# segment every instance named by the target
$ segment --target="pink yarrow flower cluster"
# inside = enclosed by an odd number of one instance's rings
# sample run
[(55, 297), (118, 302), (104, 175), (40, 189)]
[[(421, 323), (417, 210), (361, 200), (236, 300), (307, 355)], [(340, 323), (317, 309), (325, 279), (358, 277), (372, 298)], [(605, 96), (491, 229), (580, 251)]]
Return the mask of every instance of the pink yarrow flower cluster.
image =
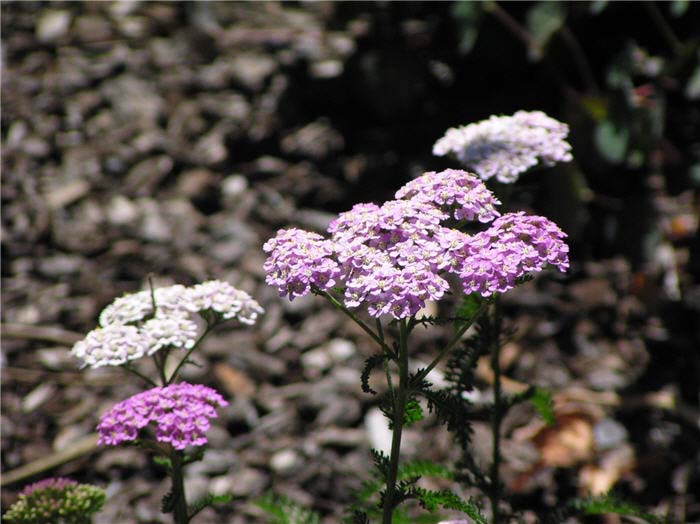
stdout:
[(467, 243), (466, 250), (467, 256), (464, 260), (460, 276), (464, 292), (468, 294), (476, 292), (484, 296), (505, 292), (516, 286), (517, 280), (526, 275), (540, 271), (548, 264), (563, 272), (569, 268), (568, 246), (564, 241), (566, 236), (557, 225), (542, 216), (531, 216), (520, 212), (507, 214), (495, 220), (489, 229), (471, 237)]
[(59, 490), (63, 490), (69, 487), (78, 485), (77, 481), (63, 477), (50, 477), (25, 486), (21, 492), (22, 495), (28, 496), (37, 491), (48, 489)]
[(176, 449), (181, 450), (188, 446), (201, 446), (207, 443), (206, 432), (210, 427), (210, 419), (217, 417), (216, 408), (228, 405), (221, 395), (211, 388), (201, 385), (193, 385), (184, 382), (163, 387), (157, 387), (135, 395), (117, 404), (101, 417), (97, 429), (99, 437), (98, 444), (105, 445), (116, 445), (137, 439), (140, 431), (150, 424), (155, 424), (155, 437), (157, 441), (169, 443)]
[(100, 327), (88, 333), (86, 337), (73, 346), (72, 353), (86, 366), (94, 368), (108, 365), (117, 366), (142, 357), (152, 355), (163, 348), (191, 349), (197, 341), (199, 328), (192, 315), (200, 315), (221, 320), (235, 319), (244, 324), (254, 324), (257, 318), (263, 311), (259, 304), (246, 293), (225, 282), (213, 280), (190, 287), (175, 285), (125, 295), (116, 299), (103, 310), (99, 317)]
[(540, 111), (519, 111), (511, 116), (492, 116), (486, 120), (460, 127), (451, 128), (433, 145), (433, 153), (438, 156), (454, 154), (461, 163), (474, 171), (485, 181), (493, 177), (504, 183), (514, 183), (520, 174), (539, 164), (550, 166), (560, 162), (568, 162), (572, 160), (570, 144), (565, 140), (569, 130), (567, 125), (552, 118)]
[[(563, 271), (568, 261), (562, 231), (545, 218), (516, 214), (500, 217), (495, 207), (499, 202), (478, 177), (464, 171), (448, 170), (438, 173), (427, 173), (406, 185), (396, 193), (397, 198), (381, 205), (359, 204), (338, 216), (328, 227), (329, 238), (297, 229), (283, 229), (263, 246), (269, 257), (264, 265), (268, 283), (277, 287), (280, 295), (293, 299), (315, 290), (327, 291), (342, 288), (344, 304), (352, 309), (364, 304), (371, 316), (391, 315), (395, 318), (405, 318), (416, 314), (428, 300), (439, 300), (450, 289), (445, 276), (450, 273), (458, 276), (466, 293), (477, 292), (486, 296), (509, 289), (526, 273), (539, 271), (549, 263)], [(462, 220), (474, 220), (485, 223), (495, 220), (491, 228), (483, 233), (471, 236), (445, 225), (452, 217)]]

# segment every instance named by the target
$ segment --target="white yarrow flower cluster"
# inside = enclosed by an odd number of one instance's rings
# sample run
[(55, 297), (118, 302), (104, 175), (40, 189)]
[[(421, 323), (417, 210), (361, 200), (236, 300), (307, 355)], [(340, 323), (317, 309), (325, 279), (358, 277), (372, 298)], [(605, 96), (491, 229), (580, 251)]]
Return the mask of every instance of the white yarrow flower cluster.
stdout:
[(225, 282), (215, 280), (189, 287), (176, 285), (125, 295), (116, 299), (103, 310), (99, 318), (100, 326), (74, 345), (72, 352), (86, 366), (93, 368), (109, 365), (114, 367), (145, 356), (149, 356), (164, 348), (192, 349), (196, 343), (199, 329), (191, 314), (199, 314), (210, 320), (212, 313), (220, 320), (236, 319), (243, 324), (252, 325), (264, 310), (251, 296)]
[(483, 181), (494, 177), (499, 181), (505, 183), (514, 183), (520, 174), (539, 164), (551, 166), (559, 162), (568, 162), (572, 160), (570, 144), (565, 140), (569, 131), (568, 125), (552, 118), (540, 111), (519, 111), (511, 116), (492, 116), (486, 120), (464, 126), (449, 129), (433, 146), (433, 154), (440, 156), (454, 154), (461, 163), (476, 172)]
[(81, 360), (84, 366), (95, 368), (107, 365), (115, 366), (123, 364), (128, 361), (140, 358), (148, 354), (153, 343), (153, 339), (148, 335), (141, 332), (137, 327), (129, 325), (111, 325), (98, 328), (87, 334), (86, 338), (73, 345), (72, 353)]
[(236, 318), (240, 323), (251, 325), (255, 323), (258, 317), (265, 310), (247, 293), (237, 289), (226, 282), (218, 281), (209, 281), (187, 289), (186, 309), (195, 312), (213, 311), (224, 319)]

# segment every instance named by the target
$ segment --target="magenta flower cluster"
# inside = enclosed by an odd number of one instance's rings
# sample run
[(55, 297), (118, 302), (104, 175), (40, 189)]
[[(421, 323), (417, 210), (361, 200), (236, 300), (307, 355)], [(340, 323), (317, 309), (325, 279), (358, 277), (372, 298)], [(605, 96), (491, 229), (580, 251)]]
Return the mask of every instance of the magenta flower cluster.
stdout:
[[(557, 226), (545, 218), (512, 213), (499, 218), (498, 201), (477, 176), (463, 171), (448, 170), (438, 173), (430, 172), (408, 183), (396, 193), (397, 200), (388, 201), (380, 206), (369, 203), (356, 205), (349, 211), (340, 214), (328, 227), (329, 238), (297, 229), (282, 229), (263, 246), (268, 255), (264, 266), (268, 283), (277, 287), (280, 295), (293, 299), (315, 290), (330, 291), (336, 288), (342, 290), (345, 307), (354, 308), (364, 304), (371, 316), (391, 315), (395, 318), (405, 318), (416, 314), (428, 300), (440, 300), (449, 289), (447, 273), (456, 275), (466, 293), (476, 292), (486, 296), (511, 289), (522, 275), (542, 270), (548, 263), (563, 271), (568, 263), (565, 235)], [(447, 225), (453, 218), (494, 224), (487, 231), (470, 236)]]
[(539, 164), (550, 166), (558, 162), (567, 162), (572, 160), (570, 144), (565, 140), (569, 130), (567, 125), (552, 118), (540, 111), (519, 111), (511, 116), (492, 116), (486, 120), (460, 127), (448, 129), (443, 137), (433, 145), (433, 154), (440, 156), (452, 154), (465, 166), (473, 170), (485, 181), (493, 177), (504, 183), (516, 182), (520, 174)]
[(157, 441), (168, 443), (175, 449), (181, 450), (188, 446), (203, 446), (207, 441), (205, 434), (210, 427), (210, 419), (217, 417), (216, 408), (227, 406), (226, 402), (221, 395), (211, 388), (201, 385), (193, 385), (184, 382), (163, 387), (157, 387), (135, 395), (117, 404), (101, 417), (97, 429), (99, 437), (98, 444), (107, 445), (116, 445), (137, 439), (141, 430), (150, 424), (155, 424), (155, 437)]

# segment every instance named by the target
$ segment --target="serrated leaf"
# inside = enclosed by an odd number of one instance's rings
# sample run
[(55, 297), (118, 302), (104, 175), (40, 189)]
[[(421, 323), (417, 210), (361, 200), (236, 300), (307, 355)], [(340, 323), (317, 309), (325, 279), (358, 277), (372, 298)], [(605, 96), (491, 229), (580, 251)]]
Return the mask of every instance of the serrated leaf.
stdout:
[[(561, 28), (565, 21), (566, 17), (566, 8), (564, 4), (560, 2), (543, 1), (537, 3), (527, 10), (526, 19), (526, 26), (536, 42), (539, 46), (539, 50), (531, 50), (531, 52), (536, 51), (541, 51), (547, 44), (553, 35)], [(532, 58), (537, 61), (542, 57), (535, 54)]]
[(417, 499), (421, 507), (431, 512), (436, 511), (440, 506), (441, 508), (461, 511), (469, 516), (471, 519), (480, 524), (486, 524), (486, 518), (482, 515), (478, 506), (471, 501), (464, 500), (453, 492), (449, 490), (432, 491), (417, 487), (411, 489), (411, 496)]
[(369, 382), (372, 370), (378, 365), (383, 363), (386, 359), (386, 355), (382, 353), (378, 353), (369, 357), (365, 360), (365, 364), (361, 373), (361, 387), (363, 392), (371, 394), (376, 394), (376, 391), (370, 387)]
[(473, 48), (478, 36), (480, 23), (482, 16), (482, 8), (479, 2), (475, 2), (471, 0), (462, 0), (454, 3), (451, 9), (451, 14), (457, 25), (458, 31), (460, 38), (459, 47), (459, 51), (464, 54), (468, 54)]
[(610, 162), (616, 164), (621, 163), (625, 158), (629, 142), (629, 129), (620, 125), (614, 123), (610, 120), (605, 120), (596, 127), (594, 135), (594, 139), (597, 149), (604, 158)]
[(161, 499), (161, 512), (166, 514), (172, 512), (174, 508), (175, 498), (172, 491), (168, 491)]
[(542, 420), (549, 426), (553, 426), (555, 422), (554, 402), (551, 394), (547, 391), (541, 388), (535, 388), (533, 395), (529, 398), (530, 402)]

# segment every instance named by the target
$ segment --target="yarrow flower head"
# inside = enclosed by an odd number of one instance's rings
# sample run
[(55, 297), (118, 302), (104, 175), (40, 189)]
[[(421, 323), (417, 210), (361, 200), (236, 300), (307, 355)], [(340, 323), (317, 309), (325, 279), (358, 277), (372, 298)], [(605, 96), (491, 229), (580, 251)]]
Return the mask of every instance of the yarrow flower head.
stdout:
[(213, 280), (199, 284), (187, 289), (185, 293), (185, 308), (190, 311), (199, 313), (211, 311), (227, 320), (235, 318), (241, 323), (251, 325), (255, 323), (259, 315), (264, 312), (263, 308), (247, 293), (234, 287), (227, 282)]
[(82, 361), (83, 366), (95, 368), (107, 365), (116, 366), (123, 364), (128, 361), (140, 358), (148, 354), (155, 340), (150, 335), (139, 330), (136, 326), (126, 325), (109, 325), (89, 332), (86, 338), (76, 343), (72, 349), (72, 354)]
[(105, 445), (116, 445), (137, 439), (140, 431), (150, 424), (155, 424), (155, 437), (157, 441), (168, 443), (175, 449), (181, 450), (188, 446), (201, 446), (207, 443), (206, 432), (210, 427), (210, 419), (217, 417), (216, 408), (228, 405), (221, 395), (211, 388), (201, 385), (193, 385), (184, 382), (163, 387), (157, 387), (135, 395), (117, 404), (101, 417), (97, 429), (99, 437), (98, 444)]
[(519, 111), (511, 116), (492, 116), (487, 120), (460, 127), (448, 129), (443, 137), (434, 144), (433, 153), (438, 156), (454, 154), (461, 163), (472, 169), (485, 181), (493, 177), (504, 183), (516, 182), (520, 174), (539, 164), (550, 166), (560, 162), (572, 161), (571, 145), (565, 140), (569, 130), (567, 125), (552, 118), (540, 111)]
[[(464, 171), (448, 170), (439, 173), (428, 173), (409, 183), (396, 193), (398, 200), (391, 200), (380, 206), (370, 203), (358, 204), (332, 221), (328, 229), (330, 238), (297, 229), (280, 230), (263, 248), (269, 254), (264, 266), (269, 284), (277, 286), (281, 295), (293, 299), (313, 291), (328, 292), (341, 287), (345, 306), (351, 308), (366, 305), (369, 315), (377, 317), (388, 313), (398, 319), (415, 315), (430, 300), (440, 300), (449, 289), (446, 274), (451, 273), (460, 277), (466, 293), (477, 292), (485, 296), (509, 289), (526, 273), (538, 271), (550, 263), (563, 271), (568, 263), (563, 233), (552, 223), (541, 217), (512, 214), (501, 217), (495, 207), (499, 202), (480, 180)], [(490, 230), (471, 236), (443, 224), (452, 216), (458, 219), (494, 222)]]
[(490, 222), (501, 214), (494, 208), (501, 203), (478, 177), (464, 171), (449, 169), (439, 173), (433, 172), (426, 173), (403, 186), (394, 196), (398, 199), (411, 199), (433, 204), (440, 209), (448, 213), (452, 212), (454, 217), (459, 220), (478, 221), (484, 223)]
[(308, 294), (312, 285), (323, 290), (332, 288), (335, 284), (336, 280), (340, 273), (340, 267), (331, 257), (333, 250), (330, 242), (317, 234), (293, 228), (279, 230), (277, 236), (267, 241), (263, 246), (263, 250), (270, 254), (263, 267), (267, 274), (267, 284), (277, 286), (280, 296), (287, 296), (291, 299)]
[(563, 272), (569, 268), (568, 246), (564, 241), (567, 235), (555, 224), (544, 217), (527, 215), (523, 212), (506, 214), (494, 221), (489, 229), (471, 237), (467, 244), (467, 254), (459, 274), (465, 293), (477, 292), (484, 296), (488, 296), (498, 292), (504, 292), (516, 286), (517, 280), (525, 275), (541, 271), (547, 265), (551, 265)]
[(18, 499), (3, 516), (3, 522), (14, 524), (31, 524), (76, 523), (90, 522), (92, 515), (101, 509), (105, 501), (105, 492), (100, 488), (87, 484), (79, 484), (75, 481), (67, 478), (58, 477), (45, 479), (25, 487), (20, 494)]
[(211, 313), (215, 316), (214, 321), (235, 319), (244, 324), (253, 324), (263, 311), (260, 305), (246, 293), (225, 282), (214, 280), (190, 287), (176, 285), (125, 295), (116, 299), (100, 313), (100, 327), (90, 332), (85, 338), (74, 345), (72, 353), (82, 361), (82, 365), (94, 368), (108, 365), (115, 366), (124, 364), (132, 360), (151, 355), (163, 348), (191, 349), (196, 342), (199, 329), (192, 315), (199, 314), (211, 321)]

